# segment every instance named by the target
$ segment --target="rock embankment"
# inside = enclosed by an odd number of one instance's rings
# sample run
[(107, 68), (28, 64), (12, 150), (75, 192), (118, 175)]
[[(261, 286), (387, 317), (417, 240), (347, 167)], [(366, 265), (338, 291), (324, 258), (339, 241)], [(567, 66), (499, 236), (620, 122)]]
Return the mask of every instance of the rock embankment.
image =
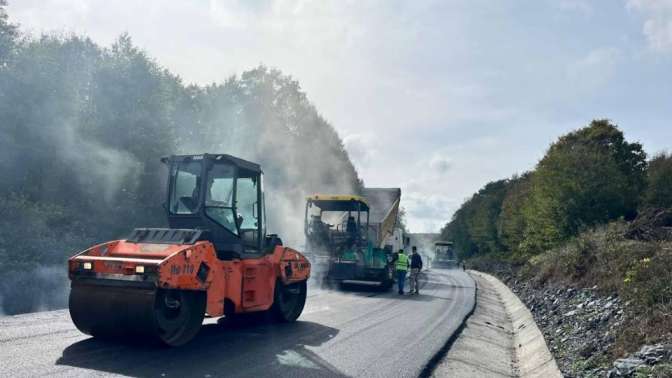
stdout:
[(611, 378), (614, 377), (672, 377), (672, 344), (657, 344), (655, 345), (645, 345), (639, 351), (624, 358), (617, 359), (613, 364), (614, 367), (608, 372), (607, 376)]
[(613, 295), (609, 296), (600, 295), (596, 287), (589, 289), (561, 288), (536, 288), (528, 282), (523, 282), (511, 278), (505, 281), (528, 307), (532, 313), (538, 326), (541, 330), (562, 373), (568, 377), (672, 377), (672, 345), (661, 344), (653, 346), (642, 346), (641, 350), (626, 357), (614, 358), (614, 344), (623, 331), (633, 323), (633, 319), (628, 319), (626, 308), (630, 304)]

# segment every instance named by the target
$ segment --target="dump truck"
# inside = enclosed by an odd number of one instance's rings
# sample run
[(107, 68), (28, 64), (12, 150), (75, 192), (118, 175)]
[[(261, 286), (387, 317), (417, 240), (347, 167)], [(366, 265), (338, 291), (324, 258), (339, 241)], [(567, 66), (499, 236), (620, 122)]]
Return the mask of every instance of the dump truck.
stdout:
[(401, 197), (401, 188), (364, 188), (364, 195), (371, 207), (371, 212), (369, 229), (371, 234), (371, 239), (376, 247), (391, 250), (395, 252), (408, 246), (410, 240), (404, 234), (399, 221), (399, 209)]
[(457, 260), (456, 255), (454, 249), (454, 243), (449, 241), (437, 241), (434, 243), (435, 251), (435, 256), (432, 262), (432, 267), (439, 268), (453, 268), (457, 266)]
[(266, 234), (266, 219), (264, 206), (263, 173), (258, 164), (225, 154), (175, 155), (160, 159), (169, 169), (166, 209), (169, 228), (136, 228), (128, 238), (98, 244), (70, 258), (68, 263), (71, 285), (69, 309), (72, 320), (79, 330), (95, 337), (152, 340), (171, 346), (183, 345), (193, 339), (201, 327), (204, 317), (241, 317), (254, 313), (282, 322), (291, 322), (298, 318), (304, 307), (311, 264), (300, 252), (285, 246), (277, 235)]
[[(403, 243), (403, 236), (398, 229), (398, 210), (400, 190), (383, 192), (378, 189), (365, 189), (364, 196), (348, 194), (315, 194), (307, 198), (304, 224), (306, 239), (306, 249), (323, 270), (323, 281), (329, 284), (348, 285), (364, 285), (390, 288), (394, 282), (394, 273), (392, 263), (393, 255)], [(373, 201), (374, 206), (368, 201)]]

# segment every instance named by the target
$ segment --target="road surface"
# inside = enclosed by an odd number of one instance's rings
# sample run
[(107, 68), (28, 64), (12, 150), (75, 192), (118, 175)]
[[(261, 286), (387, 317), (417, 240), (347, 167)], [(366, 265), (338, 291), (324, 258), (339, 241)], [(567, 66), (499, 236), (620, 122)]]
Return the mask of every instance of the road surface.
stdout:
[(186, 346), (172, 349), (146, 345), (127, 345), (96, 340), (79, 332), (71, 323), (67, 310), (54, 311), (0, 318), (0, 376), (97, 376), (120, 375), (148, 377), (220, 376), (235, 377), (282, 376), (308, 377), (335, 376), (416, 377), (445, 343), (474, 305), (474, 282), (466, 273), (456, 270), (431, 270), (423, 276), (420, 296), (398, 296), (394, 290), (386, 293), (364, 292), (311, 291), (303, 314), (296, 323), (286, 324), (237, 326), (218, 325), (214, 319), (207, 319), (197, 338)]

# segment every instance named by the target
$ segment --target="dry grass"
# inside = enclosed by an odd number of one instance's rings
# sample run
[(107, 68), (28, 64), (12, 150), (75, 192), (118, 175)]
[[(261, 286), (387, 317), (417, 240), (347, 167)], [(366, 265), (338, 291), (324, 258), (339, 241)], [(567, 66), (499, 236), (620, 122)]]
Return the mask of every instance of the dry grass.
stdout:
[(639, 241), (629, 240), (624, 237), (627, 226), (624, 222), (616, 222), (582, 234), (563, 246), (534, 257), (521, 269), (521, 274), (540, 286), (550, 285), (554, 286), (595, 287), (605, 295), (618, 294), (626, 303), (627, 319), (616, 341), (613, 351), (615, 356), (634, 351), (644, 344), (654, 343), (663, 340), (672, 341), (672, 242)]

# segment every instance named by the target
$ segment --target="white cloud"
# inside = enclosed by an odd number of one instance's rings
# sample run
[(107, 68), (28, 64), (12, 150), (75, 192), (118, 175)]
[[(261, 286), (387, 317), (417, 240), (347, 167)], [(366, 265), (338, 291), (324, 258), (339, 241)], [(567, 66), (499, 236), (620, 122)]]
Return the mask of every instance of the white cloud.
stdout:
[(616, 73), (617, 66), (622, 56), (620, 50), (612, 47), (605, 47), (592, 50), (588, 54), (576, 61), (570, 64), (567, 69), (567, 78), (571, 81), (575, 88), (591, 91), (606, 85), (609, 81)]
[(644, 32), (649, 42), (651, 47), (655, 50), (663, 52), (668, 52), (672, 51), (672, 18), (666, 19), (660, 16), (659, 18), (647, 20), (644, 25)]
[(404, 203), (403, 205), (407, 212), (407, 222), (409, 227), (412, 232), (438, 232), (450, 218), (452, 214), (461, 205), (461, 199), (453, 198), (449, 193), (454, 192), (447, 182), (444, 187), (433, 187), (431, 191), (426, 189), (424, 192), (411, 192), (407, 191), (402, 194)]
[(583, 0), (562, 0), (553, 4), (556, 4), (561, 10), (568, 11), (577, 12), (586, 15), (592, 15), (593, 11), (593, 7), (587, 1)]
[(627, 0), (627, 9), (639, 11), (644, 14), (646, 18), (642, 30), (646, 38), (651, 49), (658, 52), (672, 53), (672, 0)]

